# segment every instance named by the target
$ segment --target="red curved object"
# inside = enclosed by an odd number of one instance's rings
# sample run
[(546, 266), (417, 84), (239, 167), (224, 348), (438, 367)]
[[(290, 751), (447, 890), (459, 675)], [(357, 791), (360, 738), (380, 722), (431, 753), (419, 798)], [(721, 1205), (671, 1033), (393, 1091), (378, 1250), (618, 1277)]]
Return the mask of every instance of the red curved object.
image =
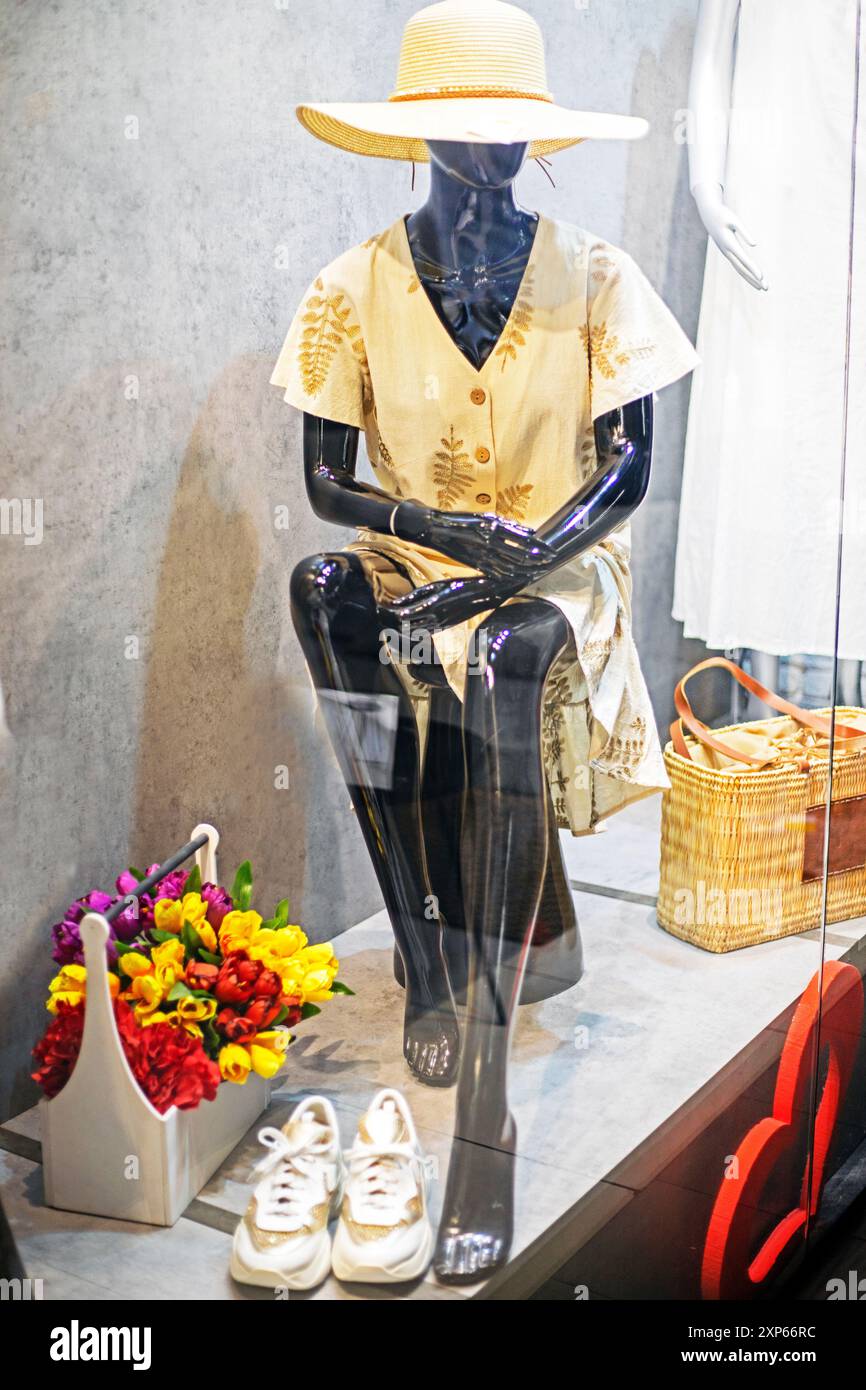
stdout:
[[(703, 1251), (701, 1282), (702, 1298), (709, 1300), (747, 1299), (782, 1267), (803, 1236), (808, 1217), (817, 1211), (824, 1180), (826, 1163), (839, 1110), (849, 1085), (859, 1042), (864, 1009), (864, 990), (858, 969), (832, 960), (824, 965), (823, 982), (817, 973), (804, 991), (789, 1027), (780, 1059), (771, 1115), (755, 1124), (740, 1144), (735, 1157), (734, 1176), (723, 1179), (713, 1207)], [(807, 1124), (816, 1032), (821, 1026), (822, 1056), (827, 1055), (827, 1072), (815, 1119), (810, 1177), (808, 1161), (803, 1175), (799, 1205), (788, 1212), (754, 1250), (757, 1228), (764, 1226), (765, 1216), (760, 1210), (761, 1196), (778, 1165), (803, 1142), (803, 1129)]]

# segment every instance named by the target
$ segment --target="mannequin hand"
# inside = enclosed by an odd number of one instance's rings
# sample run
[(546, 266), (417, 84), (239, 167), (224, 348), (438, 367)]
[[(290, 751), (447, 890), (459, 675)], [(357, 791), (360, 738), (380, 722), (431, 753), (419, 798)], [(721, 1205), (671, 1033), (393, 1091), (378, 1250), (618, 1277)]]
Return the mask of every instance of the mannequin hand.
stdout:
[(717, 184), (696, 184), (692, 191), (701, 219), (709, 235), (729, 262), (741, 277), (756, 290), (767, 290), (769, 286), (763, 271), (759, 265), (746, 251), (745, 247), (753, 247), (757, 244), (746, 231), (737, 215), (725, 203), (722, 188)]
[(553, 560), (553, 551), (528, 528), (494, 515), (438, 511), (408, 498), (399, 505), (394, 516), (394, 531), (399, 537), (428, 547), (491, 578), (519, 581), (521, 585), (528, 583)]
[(404, 626), (412, 632), (424, 631), (431, 632), (442, 630), (495, 608), (507, 598), (518, 592), (521, 585), (515, 582), (504, 585), (483, 576), (430, 583), (415, 590), (391, 604), (379, 606), (378, 613), (384, 626)]

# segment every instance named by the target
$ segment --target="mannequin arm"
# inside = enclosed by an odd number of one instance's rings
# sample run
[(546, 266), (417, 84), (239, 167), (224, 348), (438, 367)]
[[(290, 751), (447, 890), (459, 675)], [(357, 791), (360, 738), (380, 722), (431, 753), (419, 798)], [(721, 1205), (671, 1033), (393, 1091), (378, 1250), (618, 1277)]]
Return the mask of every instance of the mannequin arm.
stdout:
[[(537, 566), (530, 580), (535, 581), (592, 548), (626, 521), (645, 497), (650, 477), (653, 425), (653, 397), (645, 397), (604, 415), (594, 422), (598, 467), (580, 490), (537, 531), (538, 538), (549, 546), (552, 556)], [(381, 610), (391, 620), (432, 631), (445, 628), (496, 607), (525, 588), (526, 578), (514, 574), (505, 580), (488, 576), (428, 584)]]
[(439, 511), (414, 500), (394, 498), (376, 486), (358, 480), (355, 475), (358, 444), (358, 429), (305, 414), (303, 436), (305, 477), (308, 496), (317, 515), (336, 524), (362, 527), (431, 548), (472, 568), (511, 579), (520, 575), (522, 587), (551, 555), (549, 548), (526, 528), (501, 518)]
[(757, 245), (744, 228), (738, 216), (725, 202), (725, 167), (729, 129), (727, 113), (731, 110), (735, 46), (741, 0), (701, 0), (697, 23), (688, 101), (691, 120), (689, 151), (690, 187), (702, 221), (709, 235), (739, 275), (756, 289), (768, 289), (762, 269), (745, 248)]

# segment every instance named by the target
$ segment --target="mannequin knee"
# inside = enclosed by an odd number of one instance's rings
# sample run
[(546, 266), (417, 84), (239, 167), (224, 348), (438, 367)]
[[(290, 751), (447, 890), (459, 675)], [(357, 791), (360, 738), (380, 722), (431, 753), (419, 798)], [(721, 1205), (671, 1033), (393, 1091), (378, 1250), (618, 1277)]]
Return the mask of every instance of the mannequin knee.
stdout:
[[(568, 640), (569, 627), (561, 611), (547, 602), (529, 600), (519, 605), (509, 605), (497, 611), (479, 633), (481, 644), (479, 664), (485, 671), (531, 681), (543, 680), (551, 664)], [(488, 682), (488, 689), (494, 686)]]
[(334, 598), (342, 584), (346, 570), (343, 556), (331, 554), (314, 554), (303, 559), (294, 567), (290, 582), (290, 595), (293, 609), (305, 611), (326, 603)]

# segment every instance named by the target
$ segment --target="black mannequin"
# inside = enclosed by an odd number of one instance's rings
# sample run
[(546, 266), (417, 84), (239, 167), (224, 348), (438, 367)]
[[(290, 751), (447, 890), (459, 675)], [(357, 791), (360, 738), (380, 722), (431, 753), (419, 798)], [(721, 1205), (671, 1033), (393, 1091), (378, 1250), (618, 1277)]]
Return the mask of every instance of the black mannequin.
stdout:
[[(480, 571), (480, 577), (423, 586), (388, 605), (377, 606), (360, 560), (352, 551), (313, 556), (299, 563), (292, 577), (292, 615), (316, 688), (334, 693), (322, 707), (392, 921), (406, 987), (404, 1054), (416, 1078), (430, 1085), (452, 1085), (460, 1058), (455, 1148), (449, 1172), (435, 1265), (440, 1279), (469, 1282), (488, 1274), (507, 1258), (512, 1232), (514, 1124), (507, 1107), (506, 1066), (516, 1002), (567, 990), (581, 975), (580, 943), (540, 752), (541, 707), (547, 675), (571, 636), (560, 609), (531, 595), (502, 607), (534, 581), (591, 548), (627, 519), (646, 494), (651, 461), (652, 403), (648, 397), (611, 412), (594, 423), (599, 467), (580, 491), (536, 532), (495, 516), (442, 512), (410, 499), (400, 501), (356, 479), (357, 429), (304, 415), (304, 455), (308, 494), (318, 516), (417, 542)], [(476, 367), (484, 363), (504, 328), (531, 250), (538, 218), (516, 206), (512, 188), (527, 147), (431, 143), (431, 193), (406, 226), (422, 286), (458, 347)], [(395, 670), (380, 660), (381, 632), (403, 625), (437, 631), (492, 609), (485, 622), (486, 670), (483, 679), (467, 679), (463, 706), (450, 691), (440, 666), (417, 668), (417, 677), (432, 687), (429, 736), (422, 773), (414, 711)], [(397, 701), (397, 736), (389, 786), (375, 786), (336, 717), (340, 702), (358, 694)], [(461, 1044), (452, 994), (466, 988), (466, 1020)]]

